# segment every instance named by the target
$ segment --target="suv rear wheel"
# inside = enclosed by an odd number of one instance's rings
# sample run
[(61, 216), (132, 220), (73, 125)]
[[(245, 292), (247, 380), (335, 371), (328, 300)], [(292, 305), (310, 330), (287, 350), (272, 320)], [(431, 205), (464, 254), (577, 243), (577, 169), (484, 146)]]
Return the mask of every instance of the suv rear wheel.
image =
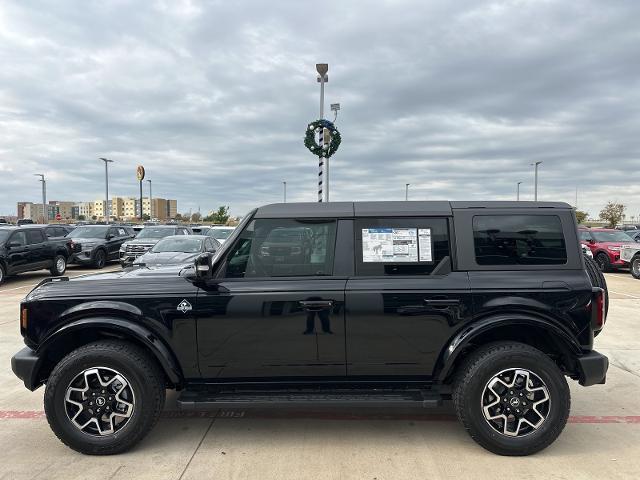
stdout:
[(146, 435), (156, 423), (163, 408), (165, 397), (165, 385), (163, 373), (155, 361), (145, 351), (129, 343), (116, 341), (99, 341), (79, 348), (71, 352), (56, 365), (46, 384), (44, 403), (47, 419), (56, 436), (69, 447), (82, 453), (101, 455), (120, 453), (129, 449)]
[(4, 265), (1, 262), (0, 265), (0, 285), (3, 283), (6, 277), (6, 273)]
[(570, 409), (570, 393), (566, 380), (558, 367), (547, 355), (528, 345), (512, 342), (501, 342), (484, 346), (470, 355), (462, 365), (454, 385), (453, 396), (454, 405), (459, 419), (472, 438), (487, 450), (500, 455), (519, 456), (532, 454), (545, 448), (557, 438), (566, 424)]
[(54, 259), (53, 264), (50, 270), (51, 276), (60, 276), (64, 274), (66, 270), (67, 261), (65, 256), (61, 255), (57, 255)]

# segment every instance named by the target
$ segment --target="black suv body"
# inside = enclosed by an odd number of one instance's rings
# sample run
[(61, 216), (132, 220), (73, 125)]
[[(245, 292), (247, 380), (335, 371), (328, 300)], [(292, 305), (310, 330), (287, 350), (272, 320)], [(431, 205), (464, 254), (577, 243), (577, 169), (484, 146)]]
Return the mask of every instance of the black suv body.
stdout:
[(57, 276), (64, 274), (71, 249), (69, 240), (63, 237), (48, 237), (48, 226), (28, 225), (23, 227), (0, 227), (0, 285), (8, 276), (29, 271), (34, 271), (42, 269), (50, 269), (52, 275)]
[(594, 339), (605, 323), (604, 290), (591, 284), (578, 241), (575, 216), (569, 204), (533, 202), (339, 202), (266, 205), (250, 213), (213, 258), (199, 257), (192, 268), (145, 268), (45, 283), (33, 290), (22, 303), (21, 331), (27, 347), (12, 357), (13, 370), (31, 390), (46, 382), (45, 407), (54, 432), (71, 447), (86, 453), (115, 453), (129, 448), (149, 430), (161, 411), (166, 386), (180, 390), (178, 404), (183, 410), (278, 405), (303, 406), (434, 406), (451, 398), (460, 419), (476, 441), (493, 452), (509, 455), (530, 454), (547, 446), (559, 435), (569, 415), (568, 376), (585, 386), (604, 382), (609, 361), (593, 349)]
[(120, 247), (127, 241), (132, 239), (134, 235), (133, 229), (129, 226), (115, 225), (84, 225), (78, 227), (68, 234), (67, 238), (72, 239), (73, 253), (72, 262), (83, 265), (89, 265), (99, 269), (103, 268), (109, 261), (118, 259)]

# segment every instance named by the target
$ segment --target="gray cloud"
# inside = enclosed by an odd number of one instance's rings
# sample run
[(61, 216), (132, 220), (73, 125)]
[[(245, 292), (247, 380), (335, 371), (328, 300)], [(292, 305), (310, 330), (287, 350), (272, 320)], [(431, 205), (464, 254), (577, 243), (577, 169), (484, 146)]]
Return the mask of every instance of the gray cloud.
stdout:
[(331, 160), (331, 200), (404, 198), (404, 183), (411, 183), (412, 199), (514, 199), (516, 181), (523, 181), (522, 198), (531, 197), (533, 189), (532, 161), (544, 161), (540, 171), (540, 199), (572, 202), (578, 186), (580, 207), (595, 215), (608, 199), (628, 204), (628, 215), (640, 216), (640, 188), (632, 175), (640, 166), (637, 132), (640, 127), (640, 63), (637, 59), (639, 4), (631, 0), (614, 2), (510, 1), (501, 2), (439, 1), (327, 2), (321, 13), (317, 4), (297, 1), (192, 2), (164, 1), (152, 2), (3, 2), (0, 12), (0, 213), (12, 213), (18, 200), (38, 200), (40, 187), (32, 173), (47, 174), (49, 199), (96, 199), (103, 193), (102, 166), (97, 156), (115, 158), (111, 171), (111, 193), (119, 195), (136, 195), (135, 166), (142, 162), (154, 184), (154, 195), (179, 199), (180, 211), (228, 204), (237, 215), (258, 204), (281, 200), (281, 181), (287, 180), (289, 200), (314, 201), (318, 162), (302, 145), (303, 128), (318, 115), (318, 88), (313, 67), (316, 61), (330, 62), (327, 102), (342, 103), (338, 124), (344, 138), (340, 150)]

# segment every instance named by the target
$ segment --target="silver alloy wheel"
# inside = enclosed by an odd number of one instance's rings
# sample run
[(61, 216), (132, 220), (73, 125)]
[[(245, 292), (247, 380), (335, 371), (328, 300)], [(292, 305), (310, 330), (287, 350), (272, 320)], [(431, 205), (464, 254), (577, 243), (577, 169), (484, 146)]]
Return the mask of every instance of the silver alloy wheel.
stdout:
[(63, 257), (59, 257), (56, 262), (56, 268), (57, 272), (62, 273), (64, 273), (66, 269), (66, 262), (64, 258)]
[(640, 277), (640, 257), (635, 257), (632, 263), (632, 272), (635, 277)]
[(511, 437), (521, 437), (536, 431), (544, 422), (550, 413), (551, 401), (547, 386), (535, 373), (523, 368), (512, 368), (501, 371), (490, 379), (485, 386), (482, 394), (481, 405), (485, 420), (494, 430), (503, 435)]
[(133, 390), (127, 379), (120, 373), (110, 368), (104, 367), (94, 367), (85, 370), (77, 375), (70, 383), (65, 393), (65, 409), (67, 416), (74, 426), (85, 433), (96, 436), (105, 436), (113, 434), (121, 429), (126, 425), (133, 414), (135, 407), (135, 399)]

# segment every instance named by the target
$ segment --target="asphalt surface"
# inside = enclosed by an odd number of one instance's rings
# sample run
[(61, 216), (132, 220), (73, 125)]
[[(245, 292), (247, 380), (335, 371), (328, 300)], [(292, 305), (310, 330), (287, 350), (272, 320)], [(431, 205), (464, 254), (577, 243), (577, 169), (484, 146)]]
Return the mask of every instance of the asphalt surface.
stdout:
[[(65, 447), (51, 432), (43, 413), (42, 399), (44, 388), (29, 393), (10, 370), (10, 357), (23, 346), (18, 327), (19, 300), (48, 273), (36, 272), (10, 279), (0, 287), (0, 473), (0, 479), (109, 479), (132, 478), (175, 479), (240, 478), (271, 479), (492, 479), (635, 479), (640, 477), (640, 344), (637, 325), (640, 308), (640, 282), (626, 273), (606, 274), (612, 298), (606, 329), (596, 340), (596, 348), (610, 357), (611, 364), (606, 385), (584, 388), (571, 381), (572, 409), (569, 423), (560, 438), (548, 449), (530, 457), (513, 458), (494, 456), (476, 445), (455, 420), (450, 405), (437, 410), (291, 410), (223, 411), (185, 415), (176, 412), (174, 392), (169, 392), (166, 409), (159, 423), (146, 439), (130, 452), (112, 457), (83, 456)], [(90, 269), (69, 267), (68, 276), (92, 273)], [(102, 271), (120, 269), (116, 264)]]

